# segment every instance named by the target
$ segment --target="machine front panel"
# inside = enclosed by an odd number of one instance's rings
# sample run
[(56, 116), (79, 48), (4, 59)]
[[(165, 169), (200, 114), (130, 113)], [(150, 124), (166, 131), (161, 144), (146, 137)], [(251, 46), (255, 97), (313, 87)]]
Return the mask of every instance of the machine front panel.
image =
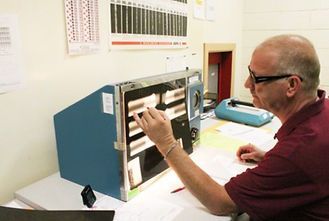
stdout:
[(168, 167), (162, 156), (153, 143), (142, 131), (134, 120), (133, 117), (133, 112), (137, 113), (141, 118), (143, 112), (149, 107), (153, 107), (165, 111), (166, 115), (170, 118), (176, 139), (181, 139), (183, 147), (189, 152), (192, 151), (190, 135), (189, 134), (189, 123), (187, 114), (186, 99), (186, 82), (185, 78), (175, 80), (138, 89), (130, 91), (124, 93), (124, 104), (126, 136), (128, 173), (131, 190), (160, 173), (168, 168)]

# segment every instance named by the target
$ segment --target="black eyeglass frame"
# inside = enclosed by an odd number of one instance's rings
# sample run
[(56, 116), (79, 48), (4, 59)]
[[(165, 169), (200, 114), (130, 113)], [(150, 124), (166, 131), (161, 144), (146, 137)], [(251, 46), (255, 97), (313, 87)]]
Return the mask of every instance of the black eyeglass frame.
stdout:
[(272, 81), (281, 79), (293, 76), (297, 76), (299, 77), (302, 82), (303, 80), (300, 76), (293, 74), (287, 74), (271, 76), (256, 76), (254, 70), (253, 72), (250, 68), (250, 65), (248, 65), (248, 68), (249, 74), (252, 80), (255, 84), (262, 83), (260, 82)]

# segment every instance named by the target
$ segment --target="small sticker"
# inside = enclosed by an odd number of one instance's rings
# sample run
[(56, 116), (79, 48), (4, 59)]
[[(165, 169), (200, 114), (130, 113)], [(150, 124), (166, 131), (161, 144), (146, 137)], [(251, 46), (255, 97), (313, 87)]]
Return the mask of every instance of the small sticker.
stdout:
[(199, 80), (199, 77), (197, 76), (193, 76), (189, 78), (189, 84), (196, 82), (200, 81)]
[(113, 116), (114, 112), (113, 99), (113, 94), (103, 93), (102, 92), (103, 108), (103, 112), (108, 114), (112, 114)]

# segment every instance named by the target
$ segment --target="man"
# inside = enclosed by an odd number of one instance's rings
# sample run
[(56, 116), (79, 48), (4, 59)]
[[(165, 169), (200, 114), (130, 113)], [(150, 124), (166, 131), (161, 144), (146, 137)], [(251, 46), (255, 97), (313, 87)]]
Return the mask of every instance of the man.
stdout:
[(191, 193), (195, 196), (208, 208), (210, 212), (219, 215), (227, 215), (233, 213), (244, 212), (248, 213), (252, 220), (329, 220), (329, 171), (327, 167), (329, 160), (329, 102), (325, 97), (324, 91), (318, 90), (320, 66), (318, 58), (313, 45), (304, 37), (296, 35), (281, 35), (270, 38), (259, 45), (254, 51), (248, 68), (250, 74), (244, 85), (250, 90), (255, 106), (266, 109), (276, 115), (283, 124), (276, 135), (278, 142), (271, 150), (266, 153), (260, 151), (252, 145), (241, 146), (236, 154), (240, 160), (252, 160), (259, 162), (257, 166), (233, 178), (224, 186), (219, 185), (197, 166), (181, 148), (176, 148), (180, 145), (175, 140), (172, 131), (170, 121), (162, 111), (151, 108), (144, 112), (141, 119), (135, 113), (134, 117), (137, 123), (155, 144), (170, 166), (174, 170)]

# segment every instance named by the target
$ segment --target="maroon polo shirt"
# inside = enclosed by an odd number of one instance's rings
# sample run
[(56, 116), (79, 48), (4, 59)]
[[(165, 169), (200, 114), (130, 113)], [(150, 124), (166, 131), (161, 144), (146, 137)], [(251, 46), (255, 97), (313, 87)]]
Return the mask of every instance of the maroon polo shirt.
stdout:
[(325, 92), (320, 90), (318, 92), (319, 100), (313, 104), (305, 107), (288, 119), (281, 127), (276, 135), (278, 142), (271, 150), (266, 153), (264, 158), (254, 169), (249, 169), (245, 172), (231, 179), (225, 186), (226, 191), (242, 212), (248, 213), (252, 220), (329, 220), (329, 101), (325, 97)]

